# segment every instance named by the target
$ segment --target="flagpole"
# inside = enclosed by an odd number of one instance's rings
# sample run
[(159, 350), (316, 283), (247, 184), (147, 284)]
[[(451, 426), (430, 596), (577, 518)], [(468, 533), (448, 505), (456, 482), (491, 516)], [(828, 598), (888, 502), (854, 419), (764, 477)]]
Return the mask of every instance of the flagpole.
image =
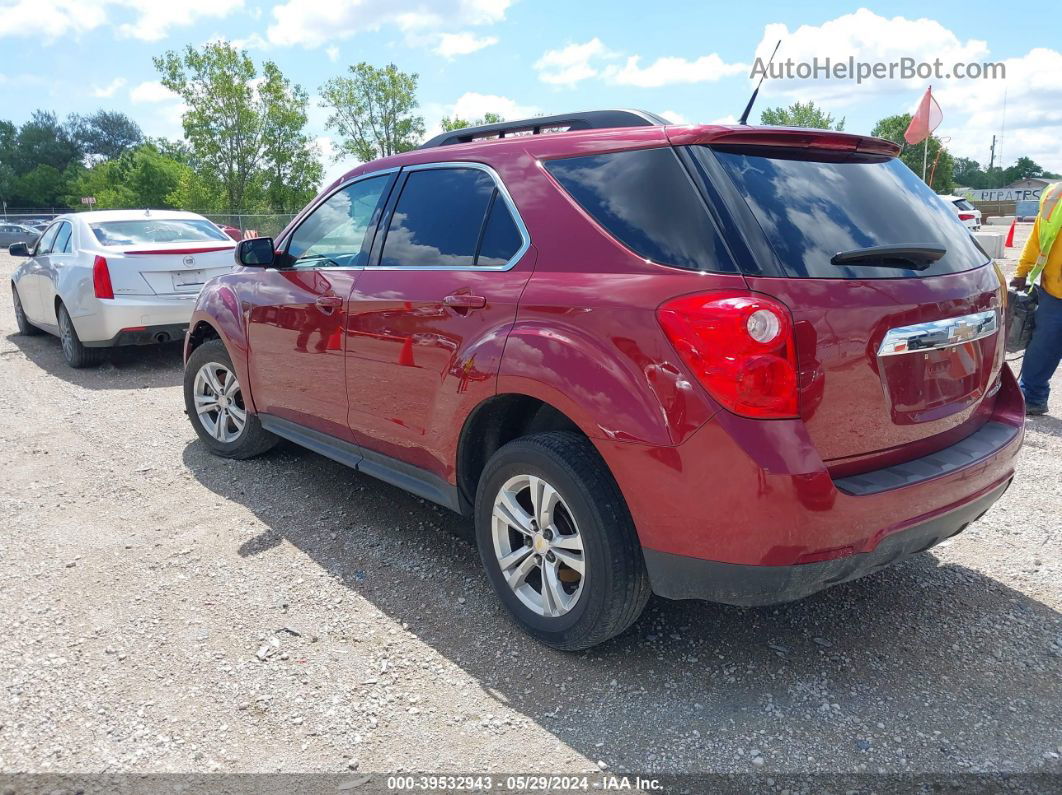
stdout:
[[(928, 149), (928, 144), (932, 133), (933, 132), (927, 129), (927, 136), (924, 142), (923, 163), (923, 181), (926, 182)], [(931, 99), (931, 86), (929, 86), (927, 92)]]

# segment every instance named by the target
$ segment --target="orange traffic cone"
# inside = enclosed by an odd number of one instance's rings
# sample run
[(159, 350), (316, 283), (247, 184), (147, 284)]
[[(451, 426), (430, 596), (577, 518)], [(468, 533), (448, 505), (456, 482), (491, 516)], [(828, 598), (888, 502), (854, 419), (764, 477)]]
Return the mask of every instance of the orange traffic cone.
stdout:
[(401, 366), (415, 366), (413, 355), (412, 337), (407, 336), (403, 341), (398, 360), (398, 364)]
[(1014, 238), (1016, 223), (1016, 217), (1012, 222), (1005, 240), (1005, 247), (1013, 247), (1014, 243)]
[(338, 351), (342, 349), (341, 340), (341, 336), (339, 328), (336, 328), (329, 337), (327, 344), (327, 350), (334, 351)]

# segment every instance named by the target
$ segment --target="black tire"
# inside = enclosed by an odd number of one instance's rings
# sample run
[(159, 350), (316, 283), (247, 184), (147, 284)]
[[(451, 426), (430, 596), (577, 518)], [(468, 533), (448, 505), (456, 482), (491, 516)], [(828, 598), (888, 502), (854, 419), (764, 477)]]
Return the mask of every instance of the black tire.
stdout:
[[(574, 432), (546, 432), (517, 439), (501, 447), (487, 463), (478, 485), (475, 509), (477, 546), (492, 586), (516, 623), (533, 637), (554, 648), (571, 651), (589, 648), (620, 634), (638, 619), (650, 595), (650, 586), (635, 528), (621, 492), (597, 451), (587, 439)], [(544, 479), (559, 493), (581, 536), (585, 569), (580, 594), (568, 612), (557, 616), (544, 616), (528, 608), (508, 585), (495, 552), (492, 528), (492, 516), (496, 497), (507, 482), (524, 474)]]
[(58, 308), (57, 316), (63, 357), (69, 366), (76, 369), (98, 366), (105, 358), (107, 352), (105, 348), (84, 346), (80, 340), (68, 312), (61, 303)]
[(232, 399), (236, 406), (244, 412), (246, 419), (238, 435), (231, 441), (220, 440), (212, 434), (197, 411), (195, 403), (196, 376), (203, 367), (210, 364), (223, 366), (234, 378), (236, 372), (231, 358), (223, 342), (216, 339), (204, 343), (192, 352), (185, 367), (184, 382), (184, 394), (187, 414), (197, 435), (210, 452), (221, 457), (237, 459), (246, 459), (263, 454), (276, 445), (279, 440), (275, 435), (265, 430), (254, 413), (246, 409), (238, 382)]
[(18, 331), (20, 335), (27, 336), (38, 335), (42, 333), (40, 329), (30, 323), (26, 317), (16, 285), (11, 283), (13, 305)]

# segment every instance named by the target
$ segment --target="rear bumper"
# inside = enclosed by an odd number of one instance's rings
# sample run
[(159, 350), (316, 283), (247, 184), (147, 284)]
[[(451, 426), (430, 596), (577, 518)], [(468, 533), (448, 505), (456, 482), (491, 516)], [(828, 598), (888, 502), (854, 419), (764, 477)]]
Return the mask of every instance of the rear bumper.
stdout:
[(631, 510), (656, 593), (683, 598), (694, 596), (751, 605), (788, 600), (863, 574), (952, 535), (983, 512), (1003, 492), (1013, 476), (1015, 459), (1023, 441), (1024, 405), (1010, 368), (1004, 368), (1001, 387), (983, 429), (950, 447), (917, 460), (860, 475), (833, 478), (800, 420), (755, 421), (720, 412), (679, 446), (659, 447), (595, 439)]
[(787, 602), (802, 598), (829, 587), (873, 573), (914, 554), (924, 551), (960, 532), (983, 515), (1011, 484), (1009, 480), (956, 510), (888, 536), (871, 551), (831, 560), (786, 566), (763, 566), (723, 563), (644, 549), (644, 556), (652, 587), (656, 594), (671, 599), (699, 599), (743, 606), (760, 606)]
[[(120, 296), (114, 299), (102, 300), (94, 299), (91, 306), (85, 305), (86, 312), (72, 315), (72, 320), (79, 337), (84, 345), (91, 347), (102, 347), (131, 344), (149, 344), (154, 342), (155, 333), (167, 333), (172, 341), (182, 339), (189, 322), (197, 295), (175, 297), (151, 296)], [(144, 334), (141, 329), (153, 330), (154, 333)]]

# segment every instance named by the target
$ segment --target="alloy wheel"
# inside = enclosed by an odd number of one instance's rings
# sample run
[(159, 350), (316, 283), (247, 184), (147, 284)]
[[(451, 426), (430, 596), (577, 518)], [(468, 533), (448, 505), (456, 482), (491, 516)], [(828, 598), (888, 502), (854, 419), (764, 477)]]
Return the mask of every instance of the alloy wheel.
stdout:
[(65, 311), (60, 311), (59, 316), (60, 337), (62, 349), (67, 361), (71, 361), (75, 358), (76, 352), (75, 338), (71, 320)]
[(542, 478), (531, 475), (519, 475), (507, 480), (495, 497), (491, 521), (494, 551), (503, 576), (515, 595), (527, 608), (544, 617), (559, 617), (573, 610), (581, 594), (586, 575), (586, 563), (582, 539), (573, 515), (557, 490)]
[(210, 436), (221, 443), (232, 443), (238, 439), (246, 426), (247, 416), (240, 386), (236, 375), (224, 365), (216, 362), (206, 362), (196, 374), (193, 389), (195, 410), (203, 427)]

